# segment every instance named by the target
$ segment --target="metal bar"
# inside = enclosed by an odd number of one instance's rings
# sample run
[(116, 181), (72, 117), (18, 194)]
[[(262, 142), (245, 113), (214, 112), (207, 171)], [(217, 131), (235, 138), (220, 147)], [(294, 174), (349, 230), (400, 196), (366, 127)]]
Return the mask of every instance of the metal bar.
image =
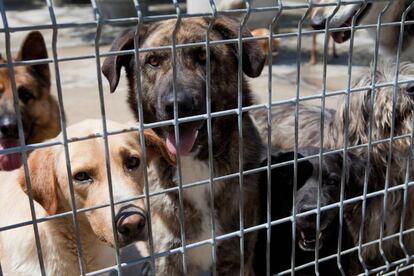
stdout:
[(283, 4), (281, 0), (277, 0), (277, 4), (280, 8), (275, 15), (268, 27), (269, 34), (268, 35), (268, 77), (268, 104), (266, 108), (267, 110), (267, 177), (267, 220), (266, 253), (266, 275), (270, 276), (271, 272), (271, 227), (272, 215), (271, 211), (272, 201), (272, 184), (271, 170), (272, 160), (272, 149), (271, 145), (272, 137), (272, 114), (271, 109), (273, 86), (272, 87), (273, 61), (273, 39), (272, 37), (273, 31), (280, 18), (283, 11)]
[(103, 134), (102, 136), (104, 143), (105, 162), (109, 196), (112, 227), (112, 232), (114, 240), (115, 258), (117, 266), (118, 275), (122, 275), (122, 270), (120, 264), (121, 263), (120, 254), (119, 244), (116, 227), (116, 215), (114, 205), (114, 194), (112, 182), (112, 177), (110, 159), (110, 153), (109, 146), (107, 129), (105, 104), (104, 100), (102, 78), (101, 72), (100, 57), (100, 50), (99, 43), (102, 31), (101, 16), (99, 9), (95, 0), (90, 0), (97, 20), (95, 41), (94, 42), (96, 70), (98, 83), (98, 91), (100, 108), (102, 123), (102, 128)]
[[(371, 94), (369, 106), (369, 110), (368, 137), (367, 165), (365, 171), (364, 182), (363, 195), (366, 195), (368, 187), (369, 176), (370, 172), (371, 161), (372, 147), (372, 137), (373, 115), (374, 101), (375, 89), (374, 85), (376, 81), (376, 75), (378, 60), (379, 41), (380, 35), (380, 25), (382, 16), (389, 6), (391, 2), (388, 2), (387, 6), (382, 10), (378, 17), (377, 21), (377, 25), (375, 43), (374, 57), (372, 69)], [(360, 262), (364, 269), (365, 273), (368, 273), (368, 269), (365, 263), (364, 258), (362, 255), (362, 242), (364, 234), (365, 225), (366, 209), (366, 200), (364, 200), (362, 204), (362, 210), (360, 230), (358, 243), (359, 245), (358, 257)], [(384, 255), (381, 246), (380, 252), (385, 262), (388, 263), (388, 261)]]
[[(406, 257), (406, 265), (408, 265), (410, 258), (407, 248), (404, 243), (403, 236), (402, 234), (405, 227), (405, 221), (407, 209), (408, 195), (408, 184), (411, 174), (411, 170), (413, 155), (414, 146), (413, 148), (414, 134), (414, 119), (411, 126), (411, 136), (409, 142), (407, 161), (406, 171), (405, 176), (405, 184), (403, 196), (403, 207), (401, 212), (400, 223), (400, 230), (399, 243)], [(414, 7), (414, 2), (412, 2), (407, 8), (402, 15), (401, 21), (401, 25), (399, 37), (399, 45), (397, 57), (399, 57), (401, 49), (402, 41), (404, 37), (405, 20), (407, 15)], [(396, 83), (395, 86), (398, 86), (398, 78), (394, 78)], [(399, 69), (397, 65), (396, 70)]]
[(57, 22), (54, 10), (52, 0), (45, 0), (48, 7), (49, 14), (52, 24), (53, 28), (52, 45), (52, 51), (54, 63), (55, 77), (59, 108), (60, 122), (61, 129), (61, 133), (63, 140), (64, 153), (65, 157), (66, 165), (66, 171), (68, 178), (69, 189), (70, 195), (70, 201), (72, 209), (72, 222), (75, 230), (76, 248), (78, 255), (80, 272), (81, 276), (85, 274), (85, 265), (83, 252), (81, 243), (80, 238), (80, 228), (78, 218), (76, 203), (76, 198), (75, 198), (70, 159), (67, 134), (65, 116), (61, 83), (60, 78), (60, 71), (58, 62), (56, 61), (57, 57), (57, 41), (58, 29), (56, 26), (56, 22)]
[(316, 236), (315, 255), (315, 274), (319, 276), (319, 267), (318, 263), (319, 255), (319, 247), (320, 224), (321, 192), (322, 185), (323, 179), (323, 163), (324, 141), (324, 137), (325, 129), (324, 124), (325, 120), (326, 99), (327, 79), (327, 63), (328, 57), (329, 37), (329, 33), (328, 33), (330, 21), (335, 15), (339, 9), (341, 4), (341, 0), (337, 0), (337, 5), (330, 15), (326, 18), (325, 25), (324, 43), (323, 62), (322, 87), (321, 107), (320, 122), (320, 141), (319, 156), (318, 160), (319, 164), (318, 177), (317, 202), (316, 229), (315, 238)]
[[(139, 56), (140, 34), (143, 25), (142, 16), (143, 18), (142, 11), (140, 4), (138, 0), (134, 0), (134, 3), (138, 18), (139, 18), (136, 28), (134, 39), (134, 53), (136, 77), (135, 81), (136, 91), (136, 95), (138, 114), (139, 133), (141, 142), (142, 160), (144, 164), (148, 164), (148, 159), (147, 155), (144, 131), (144, 118), (142, 98), (141, 71), (141, 64)], [(150, 197), (150, 191), (148, 177), (148, 166), (144, 166), (144, 188), (145, 202), (147, 209), (148, 217), (147, 215), (148, 224), (148, 241), (150, 257), (150, 262), (153, 274), (154, 276), (156, 273), (155, 259), (154, 248), (154, 240), (152, 228), (152, 215)]]
[[(6, 30), (5, 35), (5, 40), (8, 77), (10, 78), (11, 82), (13, 101), (13, 107), (16, 113), (18, 129), (18, 137), (20, 146), (24, 147), (26, 143), (23, 128), (23, 124), (21, 110), (20, 108), (18, 94), (16, 80), (13, 66), (12, 61), (13, 58), (11, 53), (10, 38), (10, 33), (8, 30), (8, 21), (4, 5), (4, 1), (0, 0), (0, 11), (2, 19), (3, 24)], [(29, 201), (30, 211), (33, 223), (32, 223), (36, 247), (36, 251), (42, 276), (46, 275), (45, 274), (45, 269), (40, 239), (39, 232), (34, 204), (33, 194), (30, 177), (27, 158), (27, 152), (24, 148), (19, 151), (21, 153), (22, 159), (23, 169), (25, 177), (25, 183), (27, 190), (28, 197)]]
[(172, 35), (172, 44), (171, 48), (172, 58), (171, 64), (173, 71), (173, 85), (174, 107), (174, 128), (176, 144), (177, 152), (176, 151), (177, 174), (179, 198), (179, 217), (181, 236), (181, 241), (183, 248), (182, 256), (182, 260), (183, 274), (187, 276), (187, 260), (186, 243), (186, 239), (184, 215), (184, 205), (183, 203), (184, 197), (182, 185), (182, 172), (180, 150), (180, 144), (179, 125), (178, 120), (179, 114), (177, 98), (177, 62), (176, 35), (180, 28), (182, 18), (181, 9), (177, 0), (172, 0), (176, 11), (176, 23)]
[[(53, 59), (37, 59), (39, 60), (21, 61), (14, 61), (13, 64), (17, 66), (41, 64), (49, 63), (53, 63)], [(65, 62), (77, 60), (90, 59), (96, 59), (95, 55), (77, 55), (75, 56), (63, 57), (58, 59), (59, 62)], [(121, 51), (111, 51), (100, 54), (101, 57), (105, 57), (117, 55), (129, 55), (134, 54), (134, 50), (123, 50)], [(151, 47), (139, 49), (139, 52), (166, 51), (171, 50), (171, 45), (164, 45), (166, 46)], [(193, 43), (177, 44), (176, 47), (177, 49), (186, 48), (191, 48), (199, 46), (204, 46), (206, 42), (195, 42)], [(226, 44), (233, 44), (238, 42), (238, 38), (234, 39), (216, 40), (210, 42), (211, 45)], [(288, 33), (276, 34), (272, 35), (272, 38), (286, 38), (299, 36), (297, 32), (286, 32)], [(302, 30), (302, 36), (305, 35), (321, 34), (325, 33), (325, 30)], [(376, 28), (378, 24), (368, 24), (362, 25), (355, 26), (355, 30), (360, 30), (365, 29)], [(267, 36), (256, 36), (254, 37), (245, 37), (241, 39), (244, 41), (253, 41), (267, 39)], [(380, 24), (383, 27), (400, 26), (401, 22), (385, 22)], [(329, 28), (329, 32), (335, 32), (342, 31), (351, 30), (351, 27), (339, 27), (337, 28)], [(405, 21), (405, 25), (414, 25), (414, 20)], [(4, 64), (0, 64), (0, 68), (8, 67)], [(97, 23), (93, 23), (90, 27), (95, 27)]]
[[(0, 33), (4, 33), (8, 31), (13, 33), (16, 32), (37, 30), (52, 29), (54, 28), (53, 24), (35, 24), (28, 26), (14, 27), (0, 28)], [(130, 17), (128, 18), (106, 19), (102, 19), (102, 25), (117, 25), (124, 26), (130, 24), (130, 26), (135, 26), (138, 21), (138, 17)], [(75, 22), (65, 23), (60, 23), (55, 26), (59, 29), (82, 27), (95, 27), (97, 23), (95, 19), (92, 21)], [(172, 13), (172, 14), (161, 15), (143, 16), (142, 19), (144, 23), (165, 20), (176, 18), (176, 14)], [(218, 16), (233, 15), (238, 15), (246, 13), (248, 9), (233, 9), (235, 10), (221, 11), (216, 12)], [(256, 13), (272, 11), (276, 11), (280, 8), (276, 6), (269, 6), (267, 7), (258, 7), (250, 9), (252, 13)], [(308, 7), (307, 5), (298, 3), (285, 5), (285, 10), (294, 10)], [(206, 16), (212, 16), (212, 13), (201, 13), (191, 14), (183, 13), (179, 16), (182, 18)], [(344, 2), (343, 5), (348, 5), (364, 3), (364, 0), (349, 0), (351, 1)], [(315, 7), (327, 7), (337, 5), (333, 2), (329, 3), (324, 3), (314, 4)], [(369, 3), (383, 2), (388, 0), (369, 0)]]
[(348, 56), (348, 70), (347, 75), (348, 75), (346, 87), (347, 92), (345, 97), (344, 118), (344, 134), (343, 154), (343, 160), (341, 178), (340, 196), (339, 213), (339, 228), (338, 233), (337, 256), (337, 264), (340, 271), (342, 275), (346, 275), (341, 262), (342, 241), (344, 224), (344, 211), (345, 189), (346, 182), (347, 177), (346, 173), (348, 164), (347, 163), (348, 158), (347, 158), (349, 143), (349, 119), (350, 97), (352, 70), (353, 55), (355, 32), (355, 28), (356, 20), (366, 7), (367, 3), (363, 4), (352, 18), (351, 25), (350, 43), (349, 47)]
[[(21, 150), (30, 151), (35, 149), (57, 145), (62, 145), (65, 143), (58, 141), (47, 141), (16, 147), (12, 147), (0, 150), (0, 154), (6, 154), (20, 152)], [(165, 120), (157, 122), (144, 124), (143, 129), (148, 129), (170, 125), (174, 125), (174, 120)], [(202, 115), (197, 115), (179, 118), (178, 119), (179, 124), (187, 122), (197, 121), (207, 119), (207, 114), (200, 114)], [(221, 117), (221, 116), (237, 114), (239, 109), (235, 108), (233, 109), (229, 109), (222, 111), (212, 112), (211, 114), (212, 118)], [(66, 142), (70, 143), (86, 140), (93, 139), (97, 137), (102, 137), (102, 134), (98, 133), (92, 136), (88, 136), (72, 138), (68, 138)], [(107, 132), (108, 136), (129, 132), (139, 131), (142, 129), (139, 127), (131, 127), (127, 129), (110, 131)], [(268, 104), (254, 104), (254, 105), (243, 107), (241, 111), (246, 112), (259, 109), (268, 108)], [(299, 97), (299, 102), (302, 102), (314, 100), (322, 98), (322, 94), (317, 94), (315, 95)], [(273, 107), (289, 103), (295, 103), (296, 99), (292, 98), (290, 99), (272, 101), (272, 107)], [(325, 95), (325, 97), (334, 97), (340, 95), (346, 95), (346, 89), (338, 90)], [(365, 86), (363, 87), (349, 89), (349, 93), (353, 93), (363, 91), (372, 87)], [(376, 84), (375, 87), (378, 88), (393, 86), (394, 82), (386, 82), (388, 83)], [(403, 81), (399, 81), (397, 85), (403, 85), (413, 82), (410, 80)], [(399, 139), (407, 137), (405, 135), (395, 136)], [(382, 142), (387, 141), (385, 138), (380, 140), (376, 140)]]
[[(38, 218), (36, 222), (40, 223), (54, 219), (66, 217), (72, 215), (71, 211), (50, 216)], [(0, 228), (0, 232), (32, 224), (32, 221), (28, 221), (6, 226)], [(402, 190), (406, 187), (414, 186), (414, 181), (390, 187), (388, 191), (390, 192)], [(82, 213), (111, 206), (109, 203), (86, 208), (77, 209), (78, 213)], [(174, 187), (151, 193), (149, 193), (150, 198), (156, 196), (170, 192), (176, 192), (179, 187)], [(203, 181), (200, 181), (189, 184), (183, 185), (183, 190), (202, 185), (209, 184), (208, 179)], [(267, 170), (268, 166), (264, 166), (258, 168), (244, 171), (243, 174), (248, 175), (253, 174)], [(121, 204), (131, 201), (145, 198), (145, 194), (133, 197), (113, 203), (114, 205)], [(238, 177), (239, 173), (232, 174), (214, 178), (212, 182), (222, 181), (231, 178)], [(344, 200), (343, 203), (345, 205), (364, 200), (362, 195)], [(367, 199), (375, 197), (385, 194), (385, 190), (378, 190), (367, 194)], [(335, 208), (339, 208), (340, 201), (332, 204), (321, 207), (321, 211), (329, 210)], [(271, 169), (293, 164), (293, 160), (279, 163), (271, 165)], [(286, 217), (289, 219), (283, 219), (272, 221), (272, 225), (282, 223), (291, 220), (290, 217)], [(320, 155), (312, 155), (298, 159), (298, 162), (315, 158), (316, 158)], [(296, 217), (300, 217), (315, 213), (316, 215), (316, 211), (312, 210), (303, 213), (297, 214)], [(324, 156), (335, 153), (341, 153), (342, 149), (324, 152)]]
[[(375, 44), (374, 59), (373, 63), (374, 63), (372, 75), (372, 82), (375, 82), (377, 69), (379, 48), (380, 39), (381, 31), (381, 24), (383, 14), (388, 11), (391, 5), (395, 0), (390, 0), (385, 8), (381, 12), (378, 17), (376, 39)], [(391, 164), (392, 156), (392, 142), (394, 134), (393, 134), (395, 126), (395, 114), (396, 92), (395, 85), (394, 87), (392, 105), (392, 116), (391, 127), (389, 153), (387, 160), (387, 164), (385, 180), (385, 185), (384, 189), (387, 191), (389, 187), (389, 169)], [(383, 200), (383, 211), (380, 232), (380, 237), (379, 250), (382, 257), (386, 265), (386, 271), (388, 271), (390, 267), (390, 262), (387, 257), (383, 248), (382, 239), (384, 235), (384, 230), (387, 212), (387, 208), (388, 192), (385, 192)], [(372, 90), (371, 97), (373, 106), (373, 101), (375, 92)], [(372, 114), (375, 109), (371, 109)], [(375, 116), (371, 115), (372, 119)], [(398, 68), (395, 70), (398, 72)]]
[(217, 249), (216, 234), (215, 211), (215, 198), (213, 181), (214, 175), (214, 162), (212, 132), (211, 100), (211, 64), (210, 41), (210, 33), (217, 16), (217, 9), (214, 0), (209, 0), (210, 7), (212, 10), (212, 16), (208, 25), (206, 32), (206, 43), (205, 47), (206, 55), (206, 105), (207, 125), (208, 153), (209, 175), (209, 186), (210, 206), (211, 236), (213, 241), (211, 255), (212, 253), (212, 266), (211, 268), (213, 276), (217, 276)]
[[(248, 233), (256, 231), (267, 227), (267, 223), (263, 223), (246, 229), (245, 232)], [(289, 221), (294, 220), (293, 216), (288, 217), (272, 221), (272, 226)], [(218, 240), (221, 240), (233, 237), (238, 235), (238, 231), (236, 231), (231, 233), (225, 234), (217, 237)], [(187, 248), (192, 248), (203, 245), (212, 240), (207, 238), (207, 240), (196, 242), (198, 243), (189, 244)], [(333, 204), (322, 207), (321, 208), (322, 211), (327, 210), (338, 207), (339, 202)], [(181, 250), (179, 246), (176, 250), (166, 251), (156, 256), (163, 256), (173, 254), (177, 252), (177, 250)], [(297, 217), (307, 216), (311, 214), (317, 213), (316, 209), (310, 211), (304, 212), (300, 214), (297, 214)], [(389, 191), (396, 191), (399, 189), (404, 189), (405, 184), (400, 184), (402, 185), (390, 187)], [(401, 234), (399, 233), (393, 233), (395, 234), (384, 237), (384, 241), (385, 240), (391, 239), (397, 237)], [(363, 196), (361, 196), (345, 201), (346, 205), (348, 202), (353, 203), (357, 202), (353, 199), (363, 200)], [(365, 243), (363, 247), (371, 245), (377, 243), (379, 243), (380, 239), (376, 239), (376, 240)], [(368, 194), (368, 198), (376, 197), (381, 194), (379, 191)], [(342, 254), (355, 251), (359, 248), (356, 246), (346, 251), (342, 251)], [(411, 228), (404, 231), (403, 234), (404, 235), (414, 232), (414, 228)], [(414, 182), (411, 182), (409, 187), (414, 186)], [(334, 254), (330, 256), (337, 256)], [(386, 191), (382, 190), (382, 193)]]
[[(392, 113), (390, 135), (390, 139), (388, 151), (385, 184), (385, 190), (387, 190), (390, 184), (391, 178), (390, 173), (393, 158), (394, 160), (393, 148), (396, 114), (396, 105), (398, 94), (398, 85), (400, 62), (400, 58), (402, 49), (402, 45), (404, 33), (404, 14), (406, 15), (408, 8), (404, 13), (401, 20), (401, 24), (398, 42), (395, 67), (394, 83), (392, 94)], [(385, 193), (384, 197), (383, 206), (383, 214), (381, 224), (381, 228), (380, 237), (382, 237), (384, 233), (385, 229), (385, 223), (387, 219), (388, 205), (388, 193)], [(400, 246), (406, 257), (406, 259), (409, 255), (407, 251), (403, 242), (401, 231), (404, 228), (400, 229), (400, 234), (399, 238)], [(404, 217), (402, 216), (406, 208), (405, 204), (408, 202), (404, 199), (404, 204), (402, 208), (403, 209), (401, 215), (400, 226), (404, 226)], [(412, 153), (408, 152), (407, 164), (410, 164), (409, 160)], [(407, 169), (407, 178), (410, 172)], [(388, 267), (384, 272), (386, 272), (390, 269)], [(404, 191), (405, 195), (407, 192), (405, 189)], [(380, 247), (383, 245), (380, 243)]]
[(250, 15), (251, 11), (251, 5), (250, 0), (245, 0), (246, 12), (243, 17), (239, 26), (238, 35), (238, 79), (238, 84), (237, 89), (238, 97), (237, 101), (238, 111), (238, 151), (239, 179), (239, 216), (240, 238), (239, 242), (240, 258), (240, 268), (239, 275), (243, 276), (245, 268), (244, 265), (244, 241), (245, 243), (244, 230), (245, 227), (244, 222), (244, 187), (243, 189), (244, 181), (243, 175), (244, 163), (244, 157), (243, 134), (243, 114), (242, 110), (243, 104), (243, 95), (242, 91), (243, 79), (243, 72), (242, 68), (243, 64), (243, 49), (242, 32), (246, 25)]
[[(311, 10), (311, 0), (308, 0), (307, 8), (306, 11), (301, 18), (298, 24), (298, 32), (296, 49), (297, 53), (296, 60), (296, 66), (297, 70), (296, 79), (296, 89), (295, 96), (294, 125), (295, 129), (294, 138), (294, 163), (292, 199), (292, 213), (293, 217), (296, 217), (297, 212), (296, 207), (297, 181), (298, 183), (298, 163), (299, 141), (299, 100), (300, 96), (301, 74), (301, 59), (302, 39), (301, 35), (304, 21), (308, 17)], [(291, 268), (295, 268), (296, 242), (296, 220), (294, 219), (292, 222), (292, 239), (291, 246), (292, 250), (291, 255)], [(292, 269), (292, 276), (296, 275)]]

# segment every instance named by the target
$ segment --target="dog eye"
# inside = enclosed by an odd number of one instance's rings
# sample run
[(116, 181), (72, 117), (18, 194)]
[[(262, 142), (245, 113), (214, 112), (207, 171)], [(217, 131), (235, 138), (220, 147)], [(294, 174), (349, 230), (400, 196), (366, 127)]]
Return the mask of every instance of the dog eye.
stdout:
[(27, 87), (22, 86), (20, 87), (19, 87), (17, 92), (18, 92), (19, 99), (24, 103), (26, 103), (30, 100), (34, 98), (33, 94), (31, 92)]
[(146, 63), (150, 65), (150, 66), (154, 68), (158, 68), (160, 66), (161, 62), (161, 58), (157, 56), (153, 55), (151, 56), (149, 56)]
[(84, 183), (88, 183), (93, 181), (93, 180), (90, 175), (86, 172), (80, 172), (76, 173), (73, 177), (73, 179), (74, 179), (79, 182)]
[(206, 59), (206, 52), (204, 50), (200, 50), (199, 52), (198, 50), (197, 56), (197, 60), (201, 63), (205, 63)]
[(328, 184), (326, 185), (336, 185), (340, 182), (340, 178), (339, 178), (335, 176), (336, 177), (330, 177), (328, 178), (326, 183)]
[(140, 163), (140, 160), (136, 157), (127, 157), (124, 162), (125, 162), (125, 167), (129, 170), (133, 170), (139, 167)]

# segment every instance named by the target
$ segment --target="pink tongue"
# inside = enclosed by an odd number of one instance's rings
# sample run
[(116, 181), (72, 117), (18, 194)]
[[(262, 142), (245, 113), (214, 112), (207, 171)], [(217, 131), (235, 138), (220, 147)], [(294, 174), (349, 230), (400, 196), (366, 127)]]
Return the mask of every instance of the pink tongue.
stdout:
[[(193, 147), (194, 143), (196, 139), (196, 130), (192, 129), (180, 129), (180, 155), (188, 155)], [(176, 155), (177, 152), (175, 135), (174, 132), (170, 132), (167, 137), (166, 141), (166, 145), (169, 152), (172, 154)]]
[[(19, 153), (12, 153), (10, 154), (0, 154), (0, 170), (4, 170), (8, 171), (13, 170), (19, 168), (22, 164), (21, 158), (21, 154)], [(12, 147), (16, 147), (20, 145), (18, 140), (0, 140), (0, 149), (4, 149)]]

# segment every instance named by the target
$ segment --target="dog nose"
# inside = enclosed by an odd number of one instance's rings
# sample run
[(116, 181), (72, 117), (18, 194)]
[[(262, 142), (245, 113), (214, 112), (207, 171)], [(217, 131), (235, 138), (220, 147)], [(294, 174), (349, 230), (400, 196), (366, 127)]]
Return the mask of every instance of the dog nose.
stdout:
[[(177, 93), (177, 100), (178, 116), (179, 118), (193, 115), (194, 109), (194, 103), (193, 98), (192, 96), (187, 94), (188, 93)], [(171, 93), (166, 96), (164, 100), (165, 112), (169, 120), (174, 118), (174, 97), (173, 93)]]
[(116, 224), (118, 234), (124, 238), (122, 239), (125, 239), (131, 241), (136, 240), (136, 239), (141, 233), (144, 229), (145, 225), (145, 217), (142, 215), (138, 213), (134, 212), (135, 213), (128, 213), (119, 217)]
[(13, 116), (9, 116), (5, 115), (7, 116), (2, 116), (0, 119), (0, 133), (2, 134), (3, 138), (18, 138), (18, 132), (17, 121), (15, 117)]
[(313, 15), (311, 19), (311, 25), (313, 29), (318, 30), (324, 29), (325, 27), (326, 18), (322, 15), (318, 13), (317, 13)]
[(406, 89), (406, 93), (410, 96), (414, 96), (414, 82), (412, 83), (407, 84)]
[(317, 206), (316, 204), (306, 204), (302, 205), (299, 209), (299, 212), (302, 213), (312, 210), (314, 210), (318, 207)]

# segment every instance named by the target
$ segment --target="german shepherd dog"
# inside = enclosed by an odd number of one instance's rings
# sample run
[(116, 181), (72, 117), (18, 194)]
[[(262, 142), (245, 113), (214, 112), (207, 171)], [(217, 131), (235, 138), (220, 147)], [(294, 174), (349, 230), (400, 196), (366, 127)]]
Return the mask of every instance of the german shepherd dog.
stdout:
[[(245, 228), (257, 223), (257, 175), (243, 175), (243, 188), (240, 194), (239, 176), (215, 181), (211, 195), (208, 184), (183, 189), (184, 220), (186, 244), (210, 239), (212, 231), (211, 222), (211, 210), (214, 209), (215, 232), (219, 235), (240, 230), (242, 216)], [(129, 84), (129, 105), (136, 118), (148, 123), (174, 119), (174, 107), (172, 53), (168, 51), (151, 51), (139, 55), (143, 111), (143, 118), (138, 118), (136, 95), (136, 80), (138, 76), (134, 55), (112, 56), (105, 59), (102, 70), (109, 82), (111, 91), (115, 91), (120, 77), (121, 67), (125, 68)], [(215, 44), (210, 46), (211, 60), (210, 73), (211, 110), (214, 112), (237, 108), (238, 104), (238, 59), (242, 57), (242, 71), (249, 77), (259, 77), (264, 65), (265, 58), (259, 45), (253, 41), (244, 41), (241, 54), (237, 43)], [(254, 168), (259, 166), (263, 151), (260, 137), (248, 113), (243, 112), (242, 117), (243, 164), (239, 168), (239, 139), (238, 118), (236, 114), (213, 118), (211, 122), (213, 173), (214, 178)], [(180, 155), (182, 185), (209, 179), (209, 149), (207, 125), (206, 120), (179, 124), (180, 146), (176, 144), (174, 127), (166, 126), (156, 129), (158, 135), (166, 141), (166, 145), (171, 155)], [(176, 54), (176, 93), (179, 118), (202, 114), (206, 114), (206, 49), (200, 46), (193, 48), (178, 48)], [(183, 245), (180, 229), (179, 194), (176, 190), (150, 198), (155, 252), (166, 251)], [(237, 38), (240, 24), (238, 20), (226, 17), (220, 17), (211, 22), (206, 18), (183, 19), (176, 34), (176, 44), (182, 44), (200, 42), (204, 41), (208, 24), (212, 24), (210, 35), (211, 41)], [(220, 275), (239, 275), (244, 263), (244, 274), (251, 274), (251, 264), (256, 238), (255, 234), (244, 234), (244, 257), (240, 256), (240, 242), (239, 237), (217, 240), (216, 272)], [(172, 44), (172, 36), (176, 23), (175, 19), (144, 25), (139, 34), (140, 48), (147, 48)], [(150, 166), (150, 192), (179, 187), (177, 169), (161, 160), (156, 164)], [(211, 271), (213, 262), (210, 242), (187, 250), (186, 266), (188, 274), (193, 275), (205, 271)], [(156, 259), (155, 271), (161, 275), (182, 275), (184, 267), (180, 253)], [(123, 34), (113, 42), (112, 51), (133, 49), (135, 33), (133, 29)], [(243, 75), (242, 84), (242, 106), (252, 105), (252, 94)], [(245, 31), (241, 34), (245, 37), (251, 36), (250, 32)], [(238, 209), (242, 200), (243, 215)]]
[[(346, 27), (351, 25), (353, 17), (357, 15), (356, 23), (358, 25), (376, 24), (379, 16), (382, 10), (389, 6), (383, 16), (381, 23), (398, 22), (402, 21), (402, 15), (408, 8), (413, 0), (400, 0), (396, 1), (385, 1), (369, 2), (364, 6), (362, 2), (358, 4), (342, 5), (337, 11), (330, 21), (329, 27), (332, 28)], [(399, 24), (395, 26), (381, 26), (380, 43), (380, 49), (387, 55), (396, 55), (400, 31)], [(413, 40), (414, 30), (414, 25), (404, 25), (404, 33), (402, 49), (402, 58), (406, 60), (414, 60), (414, 44)], [(314, 29), (324, 29), (326, 20), (334, 11), (336, 5), (321, 7), (315, 9), (311, 19), (311, 24)], [(330, 33), (332, 37), (337, 43), (343, 43), (349, 39), (351, 32), (349, 30)], [(406, 21), (414, 20), (414, 9), (410, 9), (407, 14)], [(374, 39), (376, 35), (376, 28), (368, 28), (367, 30)], [(331, 3), (334, 1), (326, 0), (321, 0), (322, 3)]]
[[(59, 112), (57, 102), (51, 94), (50, 89), (51, 84), (49, 67), (47, 63), (38, 65), (22, 66), (14, 66), (14, 72), (24, 133), (24, 136), (26, 144), (38, 143), (54, 137), (60, 133)], [(0, 149), (15, 147), (20, 145), (19, 141), (17, 115), (14, 105), (12, 86), (12, 82), (7, 68), (0, 68)], [(18, 61), (44, 59), (48, 56), (44, 40), (40, 32), (35, 31), (28, 34), (23, 43), (17, 56), (14, 60)], [(21, 166), (21, 153), (0, 154), (0, 170), (12, 170)], [(7, 61), (0, 56), (0, 63), (7, 63)]]

